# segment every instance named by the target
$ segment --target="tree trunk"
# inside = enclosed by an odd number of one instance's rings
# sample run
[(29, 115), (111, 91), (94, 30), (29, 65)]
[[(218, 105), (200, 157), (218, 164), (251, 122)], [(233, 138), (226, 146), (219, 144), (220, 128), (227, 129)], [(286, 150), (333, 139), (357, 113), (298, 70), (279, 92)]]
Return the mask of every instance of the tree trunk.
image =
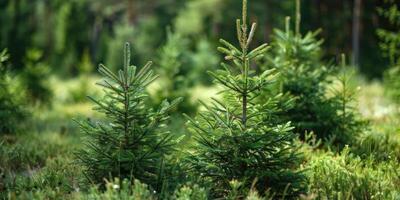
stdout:
[[(269, 15), (267, 14), (265, 14), (264, 31), (264, 41), (269, 42), (270, 42), (270, 38), (272, 31), (271, 25), (269, 24), (271, 24), (271, 20)], [(270, 1), (266, 1), (264, 5), (265, 12), (270, 13), (271, 13), (270, 11), (271, 5)]]
[(127, 12), (128, 22), (130, 25), (134, 25), (136, 23), (137, 19), (137, 2), (134, 1), (136, 0), (127, 0)]
[(356, 66), (357, 67), (359, 66), (360, 48), (360, 36), (361, 14), (361, 8), (362, 0), (354, 0), (353, 20), (352, 35), (352, 65)]

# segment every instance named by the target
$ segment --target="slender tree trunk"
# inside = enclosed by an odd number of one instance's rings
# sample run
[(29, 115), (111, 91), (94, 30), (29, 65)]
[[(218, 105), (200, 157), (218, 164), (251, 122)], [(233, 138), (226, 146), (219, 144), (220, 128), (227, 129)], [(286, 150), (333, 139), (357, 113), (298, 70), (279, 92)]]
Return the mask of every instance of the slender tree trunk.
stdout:
[(357, 67), (359, 66), (360, 48), (360, 38), (361, 12), (362, 0), (354, 0), (353, 20), (352, 35), (352, 65), (356, 66)]
[(300, 0), (296, 0), (296, 23), (295, 32), (297, 36), (300, 36), (300, 32), (301, 18), (301, 4)]
[(96, 17), (95, 20), (94, 25), (92, 30), (91, 43), (91, 48), (90, 52), (91, 56), (91, 62), (94, 63), (95, 63), (95, 58), (97, 57), (98, 49), (98, 45), (100, 37), (100, 35), (102, 31), (102, 24), (103, 22), (101, 17)]
[[(264, 26), (265, 30), (264, 37), (264, 41), (268, 42), (270, 41), (270, 37), (272, 30), (270, 23), (271, 23), (271, 20), (268, 14), (266, 14), (265, 17), (265, 21)], [(270, 13), (271, 4), (270, 1), (266, 1), (264, 5), (265, 5), (264, 10), (265, 8), (265, 12)]]
[(136, 10), (137, 6), (136, 4), (139, 3), (134, 1), (136, 0), (127, 0), (127, 15), (129, 24), (133, 25), (134, 24), (136, 23), (137, 19), (137, 12), (136, 14), (137, 8)]

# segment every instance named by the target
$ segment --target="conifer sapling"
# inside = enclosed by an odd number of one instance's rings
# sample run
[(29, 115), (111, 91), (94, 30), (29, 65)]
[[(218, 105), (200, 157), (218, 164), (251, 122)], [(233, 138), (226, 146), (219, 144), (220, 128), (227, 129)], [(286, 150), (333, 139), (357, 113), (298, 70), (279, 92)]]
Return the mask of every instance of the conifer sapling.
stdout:
[(9, 71), (5, 63), (8, 60), (9, 56), (6, 49), (0, 51), (0, 135), (5, 134), (12, 134), (17, 132), (20, 127), (22, 123), (27, 117), (27, 113), (25, 109), (22, 108), (23, 104), (20, 98), (16, 93), (18, 91), (12, 91), (10, 87), (12, 83), (9, 77)]
[(360, 114), (357, 110), (356, 97), (357, 92), (355, 88), (351, 84), (352, 75), (353, 71), (346, 68), (346, 64), (345, 55), (341, 55), (341, 70), (336, 77), (338, 86), (331, 87), (333, 96), (333, 100), (335, 104), (336, 112), (337, 117), (336, 117), (338, 126), (332, 131), (333, 133), (330, 140), (336, 143), (338, 147), (342, 148), (346, 145), (356, 144), (355, 143), (360, 135), (366, 131), (368, 122), (365, 120), (361, 119)]
[(195, 112), (196, 106), (190, 103), (190, 95), (189, 78), (184, 70), (184, 65), (188, 65), (187, 61), (188, 42), (186, 38), (168, 28), (167, 31), (167, 40), (160, 50), (159, 61), (160, 68), (159, 69), (160, 78), (162, 86), (157, 92), (157, 101), (160, 101), (160, 99), (169, 98), (173, 98), (182, 97), (186, 100), (177, 106), (177, 111), (186, 113), (190, 113)]
[(213, 99), (211, 105), (201, 102), (205, 108), (205, 112), (200, 112), (195, 119), (189, 118), (189, 128), (195, 135), (196, 143), (188, 158), (188, 164), (195, 174), (212, 185), (212, 196), (226, 198), (229, 193), (231, 180), (241, 181), (243, 188), (250, 188), (253, 182), (256, 182), (255, 187), (262, 193), (269, 189), (275, 192), (277, 196), (295, 196), (303, 191), (305, 180), (303, 174), (296, 170), (301, 162), (301, 158), (293, 142), (297, 137), (292, 131), (293, 127), (287, 122), (281, 124), (274, 120), (274, 111), (279, 110), (274, 97), (261, 103), (258, 99), (263, 89), (276, 80), (277, 74), (274, 69), (267, 70), (258, 76), (251, 68), (252, 62), (265, 55), (268, 48), (266, 43), (254, 49), (249, 49), (257, 26), (254, 22), (248, 31), (247, 23), (247, 1), (243, 0), (243, 20), (237, 20), (237, 35), (240, 46), (239, 48), (221, 38), (222, 47), (217, 49), (224, 54), (226, 60), (232, 64), (222, 63), (223, 70), (208, 73), (214, 78), (216, 83), (222, 85), (225, 89), (221, 92), (222, 100)]
[(325, 63), (322, 58), (322, 51), (321, 46), (323, 41), (316, 38), (320, 31), (309, 32), (304, 35), (300, 33), (300, 0), (297, 0), (296, 19), (295, 31), (291, 30), (290, 25), (290, 17), (286, 18), (286, 25), (285, 30), (276, 29), (272, 38), (272, 52), (266, 56), (266, 62), (263, 69), (276, 68), (281, 74), (277, 88), (269, 91), (269, 94), (276, 94), (283, 93), (294, 99), (293, 104), (281, 112), (280, 117), (283, 120), (291, 121), (295, 127), (295, 132), (299, 133), (304, 139), (307, 132), (312, 132), (320, 139), (326, 141), (328, 140), (340, 146), (348, 142), (344, 134), (338, 132), (338, 127), (342, 127), (342, 118), (339, 114), (343, 108), (337, 102), (342, 94), (335, 92), (332, 96), (327, 96), (331, 87), (333, 80), (337, 73), (332, 66)]
[(96, 99), (89, 97), (95, 104), (95, 108), (98, 112), (103, 113), (105, 117), (104, 122), (99, 122), (95, 123), (90, 120), (79, 122), (82, 131), (87, 134), (87, 139), (84, 148), (76, 153), (78, 162), (82, 164), (84, 168), (84, 173), (91, 182), (104, 184), (104, 179), (117, 177), (121, 180), (126, 179), (130, 180), (137, 179), (151, 186), (154, 190), (159, 191), (163, 182), (162, 172), (169, 154), (173, 151), (174, 145), (173, 135), (165, 129), (165, 124), (170, 110), (179, 103), (180, 99), (176, 99), (170, 103), (166, 100), (161, 103), (160, 107), (156, 110), (146, 107), (146, 101), (148, 98), (145, 91), (146, 86), (153, 82), (157, 77), (150, 68), (152, 63), (148, 62), (140, 71), (137, 67), (130, 64), (130, 52), (128, 42), (125, 46), (125, 53), (123, 69), (119, 70), (117, 75), (104, 66), (100, 64), (99, 71), (105, 79), (97, 84), (104, 88), (105, 96), (101, 99)]

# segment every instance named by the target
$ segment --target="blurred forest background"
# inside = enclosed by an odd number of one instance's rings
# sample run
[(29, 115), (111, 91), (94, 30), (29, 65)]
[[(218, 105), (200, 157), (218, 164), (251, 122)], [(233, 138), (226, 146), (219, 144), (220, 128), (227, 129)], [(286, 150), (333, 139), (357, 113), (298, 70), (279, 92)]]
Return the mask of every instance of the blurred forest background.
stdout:
[[(201, 74), (205, 71), (200, 68), (215, 66), (219, 58), (214, 54), (216, 39), (223, 38), (233, 40), (236, 32), (224, 31), (231, 27), (240, 10), (240, 0), (117, 0), (111, 1), (97, 0), (4, 0), (0, 3), (0, 49), (8, 48), (10, 55), (10, 59), (13, 70), (18, 71), (26, 69), (31, 65), (38, 65), (47, 66), (49, 72), (57, 74), (64, 78), (74, 76), (84, 72), (90, 73), (100, 61), (112, 67), (118, 66), (124, 41), (131, 42), (133, 46), (133, 55), (137, 64), (142, 64), (151, 58), (156, 58), (166, 40), (168, 29), (175, 34), (179, 34), (185, 41), (179, 40), (192, 56), (188, 56), (183, 68), (199, 69)], [(354, 1), (340, 0), (335, 1), (327, 0), (308, 0), (302, 2), (301, 12), (302, 16), (301, 30), (304, 32), (321, 28), (320, 38), (326, 39), (323, 44), (325, 57), (330, 59), (342, 53), (352, 56), (352, 61), (366, 77), (380, 79), (388, 64), (379, 50), (379, 39), (376, 33), (377, 28), (393, 29), (388, 20), (378, 14), (377, 7), (385, 8), (389, 6), (383, 0), (358, 0)], [(269, 0), (250, 0), (251, 20), (258, 22), (259, 29), (255, 44), (259, 44), (265, 41), (269, 42), (271, 33), (274, 28), (283, 28), (285, 16), (290, 16), (294, 17), (295, 1)], [(201, 59), (202, 56), (210, 59)]]

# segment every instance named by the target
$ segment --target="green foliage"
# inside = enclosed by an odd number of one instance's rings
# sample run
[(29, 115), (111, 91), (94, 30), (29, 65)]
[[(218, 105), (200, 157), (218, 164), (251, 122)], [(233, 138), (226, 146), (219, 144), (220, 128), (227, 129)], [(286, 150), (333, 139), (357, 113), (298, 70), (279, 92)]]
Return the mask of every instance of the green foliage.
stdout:
[[(44, 188), (27, 192), (23, 192), (18, 194), (14, 193), (9, 194), (10, 199), (39, 199), (37, 200), (46, 199), (62, 199), (85, 200), (105, 200), (103, 199), (112, 200), (152, 200), (159, 199), (156, 192), (152, 190), (149, 186), (135, 179), (135, 180), (131, 182), (126, 179), (122, 181), (115, 177), (114, 181), (106, 181), (105, 190), (101, 189), (95, 185), (91, 185), (89, 190), (86, 192), (76, 192), (69, 195), (63, 195), (59, 188), (52, 190), (49, 188)], [(205, 190), (196, 185), (191, 186), (183, 186), (175, 190), (174, 194), (161, 199), (191, 200), (204, 200), (208, 199)]]
[(388, 4), (391, 3), (391, 6), (387, 9), (382, 8), (378, 8), (378, 12), (389, 21), (390, 24), (394, 26), (395, 29), (393, 30), (378, 29), (377, 32), (378, 36), (380, 37), (382, 41), (381, 40), (380, 46), (385, 56), (389, 58), (391, 66), (392, 65), (396, 65), (400, 64), (400, 51), (398, 50), (400, 46), (400, 28), (399, 30), (400, 22), (400, 11), (398, 5), (393, 1), (388, 0), (390, 1), (386, 1)]
[[(349, 67), (341, 67), (323, 60), (340, 49), (350, 51), (349, 33), (348, 18), (351, 14), (352, 1), (308, 1), (303, 8), (306, 23), (302, 28), (315, 27), (316, 23), (325, 24), (323, 34), (330, 37), (324, 43), (319, 39), (319, 31), (300, 34), (300, 1), (251, 0), (252, 20), (257, 21), (263, 31), (255, 32), (255, 25), (247, 27), (247, 8), (243, 8), (243, 19), (237, 22), (237, 32), (224, 31), (239, 8), (238, 0), (154, 0), (150, 2), (141, 0), (34, 0), (0, 1), (0, 47), (9, 47), (10, 57), (4, 51), (0, 53), (0, 199), (178, 199), (182, 200), (233, 199), (400, 199), (400, 148), (399, 123), (393, 105), (387, 105), (380, 95), (380, 84), (374, 84), (374, 92), (368, 92), (360, 107), (374, 114), (371, 131), (358, 112), (357, 95)], [(399, 35), (400, 13), (396, 0), (374, 1), (363, 5), (363, 16), (376, 11), (373, 6), (393, 3), (389, 9), (379, 8), (378, 12), (391, 23), (386, 24), (376, 17), (362, 17), (364, 31), (360, 41), (362, 58), (360, 70), (371, 76), (385, 67), (368, 68), (377, 53), (371, 33), (375, 34), (374, 24), (384, 25), (376, 34), (381, 38), (381, 48), (391, 65), (384, 78), (386, 91), (393, 100), (400, 102), (400, 39)], [(133, 42), (134, 57), (140, 67), (148, 58), (157, 57), (156, 72), (162, 76), (156, 81), (149, 64), (142, 68), (129, 65), (130, 52), (125, 48), (125, 59), (119, 58), (123, 51), (120, 45), (125, 41)], [(280, 18), (295, 6), (298, 2), (295, 27), (292, 31), (287, 18), (285, 30), (273, 30), (272, 45), (255, 46), (268, 38), (273, 27), (285, 21)], [(92, 64), (104, 58), (108, 67), (100, 66), (99, 71), (104, 77), (98, 91), (91, 87), (91, 80), (98, 78), (92, 74)], [(220, 59), (213, 47), (214, 36), (221, 35), (230, 40), (221, 40), (222, 47), (218, 48), (226, 57), (221, 70), (214, 70)], [(190, 102), (222, 88), (221, 93), (210, 101), (197, 103)], [(68, 120), (71, 116), (83, 116), (88, 120), (79, 122), (79, 128)], [(93, 112), (85, 102), (87, 94), (96, 106)], [(330, 8), (331, 20), (321, 16), (325, 8)], [(76, 129), (80, 128), (87, 138), (82, 143)], [(229, 43), (237, 35), (240, 48)], [(51, 105), (54, 107), (27, 107), (26, 102), (35, 105)], [(172, 31), (163, 31), (167, 24), (172, 24)], [(28, 120), (25, 106), (34, 116)], [(209, 77), (203, 76), (203, 71), (211, 71)], [(189, 132), (186, 138), (180, 137), (182, 133)], [(104, 92), (102, 98), (98, 94), (101, 88)], [(184, 97), (185, 102), (179, 103), (179, 97)], [(163, 99), (177, 99), (169, 103)], [(188, 118), (181, 116), (182, 112), (188, 114)], [(189, 131), (182, 125), (187, 122)], [(211, 85), (211, 78), (218, 84)], [(197, 117), (191, 117), (199, 110)], [(377, 20), (370, 24), (367, 20)]]
[(197, 107), (190, 100), (190, 89), (189, 85), (190, 81), (189, 77), (187, 77), (183, 68), (187, 67), (189, 62), (188, 55), (188, 40), (182, 37), (179, 33), (175, 32), (174, 33), (169, 29), (167, 29), (167, 39), (166, 43), (162, 47), (159, 54), (159, 63), (160, 67), (158, 71), (160, 75), (160, 81), (162, 84), (157, 92), (157, 98), (156, 102), (161, 102), (163, 99), (168, 98), (173, 99), (178, 97), (182, 97), (186, 100), (184, 102), (178, 105), (177, 110), (180, 113), (192, 113), (196, 111)]
[(302, 173), (296, 170), (301, 162), (301, 158), (294, 143), (296, 136), (292, 131), (293, 127), (288, 123), (280, 124), (273, 120), (275, 110), (279, 110), (273, 97), (262, 103), (258, 103), (257, 99), (263, 89), (276, 80), (276, 70), (267, 70), (258, 76), (250, 67), (254, 60), (265, 55), (268, 47), (264, 44), (252, 50), (249, 49), (257, 24), (253, 23), (249, 32), (247, 25), (247, 1), (243, 1), (243, 20), (237, 20), (237, 32), (241, 50), (224, 40), (220, 40), (223, 46), (218, 48), (225, 56), (226, 60), (232, 61), (232, 65), (223, 63), (224, 70), (209, 73), (214, 78), (215, 82), (225, 87), (225, 90), (221, 91), (223, 102), (214, 98), (210, 106), (204, 103), (205, 111), (199, 113), (195, 119), (189, 118), (189, 128), (195, 134), (196, 144), (190, 152), (187, 160), (192, 173), (211, 184), (211, 196), (226, 198), (231, 189), (230, 182), (236, 180), (242, 183), (244, 188), (248, 188), (256, 180), (256, 189), (263, 193), (268, 188), (278, 196), (282, 196), (286, 191), (288, 196), (293, 197), (304, 191), (305, 178)]
[(400, 49), (400, 11), (398, 5), (393, 1), (387, 1), (392, 3), (390, 8), (386, 9), (380, 8), (378, 10), (380, 14), (386, 18), (389, 22), (394, 27), (393, 30), (379, 29), (376, 31), (380, 39), (381, 39), (380, 46), (383, 53), (389, 59), (390, 63), (390, 68), (385, 72), (384, 77), (384, 81), (386, 92), (396, 103), (400, 103), (400, 94), (399, 90), (400, 86)]
[[(100, 190), (96, 187), (92, 187), (88, 194), (84, 194), (80, 193), (75, 195), (73, 199), (87, 199), (91, 200), (104, 199), (128, 200), (132, 199), (137, 200), (157, 199), (156, 194), (146, 185), (135, 179), (132, 185), (128, 180), (120, 181), (118, 180), (120, 179), (116, 179), (111, 182), (107, 182), (106, 190), (104, 191)], [(206, 189), (200, 187), (197, 185), (183, 185), (183, 186), (176, 188), (173, 195), (168, 196), (162, 199), (185, 200), (205, 200), (210, 199), (207, 195)], [(241, 199), (252, 200), (265, 200), (274, 199), (272, 195), (264, 198), (260, 196), (255, 190), (251, 190), (249, 193), (242, 196), (236, 196), (233, 194), (226, 199), (233, 200)]]
[(162, 30), (159, 26), (157, 21), (153, 18), (149, 17), (144, 19), (137, 22), (136, 26), (132, 26), (129, 22), (127, 18), (123, 18), (120, 22), (115, 25), (113, 32), (105, 36), (106, 42), (107, 51), (105, 51), (106, 63), (112, 71), (117, 71), (118, 66), (124, 65), (119, 57), (123, 52), (120, 47), (120, 43), (121, 44), (128, 41), (132, 44), (132, 47), (135, 51), (134, 59), (135, 57), (139, 63), (143, 63), (151, 57), (156, 56), (155, 51), (156, 53), (157, 43), (161, 37)]
[(331, 87), (332, 91), (333, 98), (333, 104), (336, 111), (336, 116), (332, 116), (333, 118), (338, 120), (336, 129), (331, 130), (331, 134), (329, 139), (341, 148), (345, 147), (342, 145), (350, 145), (355, 144), (357, 139), (361, 135), (365, 132), (367, 128), (368, 122), (361, 117), (358, 108), (356, 96), (357, 92), (355, 88), (352, 85), (351, 81), (352, 77), (352, 73), (351, 69), (346, 68), (346, 63), (344, 54), (342, 57), (341, 65), (342, 69), (336, 77), (336, 81), (333, 83), (337, 83), (336, 88), (335, 86)]
[(15, 85), (15, 81), (11, 81), (8, 70), (5, 64), (8, 58), (7, 50), (0, 51), (0, 122), (1, 120), (0, 127), (0, 135), (4, 134), (8, 134), (17, 132), (21, 125), (23, 121), (27, 118), (27, 112), (23, 108), (23, 104), (21, 98), (21, 96), (17, 95), (18, 91), (14, 91), (11, 87), (14, 82)]
[(356, 145), (352, 147), (352, 152), (364, 159), (371, 157), (377, 161), (382, 162), (392, 160), (400, 160), (400, 142), (398, 138), (397, 138), (395, 134), (375, 132), (370, 132), (363, 134), (359, 137)]
[(182, 186), (180, 189), (175, 191), (175, 194), (173, 199), (180, 200), (190, 200), (194, 199), (199, 200), (206, 200), (208, 199), (206, 191), (202, 188), (197, 185), (192, 185), (194, 186)]
[(398, 185), (399, 178), (398, 174), (400, 169), (399, 168), (395, 161), (379, 164), (374, 163), (369, 160), (363, 160), (349, 153), (349, 149), (345, 148), (340, 155), (336, 156), (327, 154), (319, 156), (315, 155), (306, 167), (309, 168), (307, 172), (310, 179), (310, 193), (313, 193), (317, 196), (316, 199), (396, 199), (400, 196)]
[(292, 122), (296, 131), (301, 134), (312, 131), (320, 138), (328, 138), (331, 130), (335, 129), (337, 125), (333, 120), (336, 113), (335, 109), (332, 105), (332, 100), (326, 98), (327, 86), (332, 82), (327, 78), (332, 72), (321, 62), (321, 45), (322, 41), (316, 39), (318, 32), (310, 32), (303, 36), (290, 30), (288, 17), (285, 31), (276, 29), (272, 38), (272, 53), (267, 56), (265, 68), (276, 68), (280, 73), (279, 82), (274, 90), (271, 91), (272, 94), (279, 93), (289, 94), (294, 100), (293, 106), (284, 112), (281, 117), (286, 120)]
[(39, 61), (42, 56), (42, 51), (35, 49), (31, 49), (33, 50), (28, 51), (27, 60), (27, 66), (22, 73), (22, 82), (27, 94), (27, 99), (33, 104), (50, 104), (53, 95), (48, 80), (50, 76), (50, 71), (49, 67), (39, 62)]
[(75, 147), (74, 139), (70, 138), (66, 138), (56, 134), (50, 133), (28, 134), (4, 137), (0, 141), (0, 158), (2, 162), (0, 162), (0, 199), (4, 198), (8, 195), (18, 195), (28, 191), (47, 190), (58, 191), (59, 195), (71, 191), (77, 180), (80, 169), (71, 164), (71, 157), (72, 151)]
[[(94, 186), (91, 190), (89, 194), (85, 195), (80, 195), (78, 199), (90, 199), (92, 200), (101, 199), (130, 200), (146, 200), (159, 199), (156, 192), (151, 189), (148, 185), (144, 184), (137, 180), (134, 180), (132, 184), (129, 181), (125, 180), (121, 182), (119, 179), (115, 179), (115, 180), (111, 182), (107, 182), (106, 186), (106, 190), (103, 192)], [(177, 188), (172, 196), (167, 196), (161, 199), (189, 200), (204, 200), (208, 199), (205, 190), (196, 185), (191, 186), (184, 186)]]
[(86, 96), (90, 93), (92, 96), (93, 92), (92, 91), (88, 91), (90, 90), (88, 81), (90, 73), (91, 72), (93, 67), (91, 62), (90, 59), (88, 51), (85, 51), (81, 61), (78, 67), (78, 71), (80, 72), (79, 83), (77, 87), (75, 88), (70, 89), (69, 94), (70, 92), (70, 100), (73, 102), (83, 102), (87, 100)]
[(394, 66), (387, 70), (384, 75), (384, 82), (386, 91), (385, 91), (388, 96), (391, 97), (392, 100), (397, 103), (400, 102), (400, 95), (399, 90), (400, 86), (400, 82), (398, 77), (400, 77), (400, 65), (398, 66)]
[(76, 154), (78, 162), (84, 167), (84, 173), (90, 181), (101, 184), (105, 178), (112, 178), (116, 177), (130, 180), (137, 179), (149, 185), (155, 190), (160, 191), (163, 181), (163, 169), (168, 168), (168, 156), (173, 150), (174, 141), (173, 135), (166, 130), (165, 123), (168, 118), (168, 112), (179, 103), (180, 99), (174, 100), (171, 104), (164, 100), (157, 111), (146, 107), (146, 102), (147, 96), (144, 89), (157, 78), (150, 68), (151, 62), (147, 63), (142, 69), (138, 70), (136, 66), (130, 65), (130, 53), (129, 44), (126, 44), (125, 49), (124, 65), (123, 69), (119, 70), (117, 75), (110, 71), (107, 67), (100, 65), (99, 72), (106, 78), (97, 84), (103, 87), (105, 94), (104, 98), (98, 100), (90, 98), (96, 105), (95, 109), (99, 112), (105, 114), (105, 122), (99, 122), (95, 123), (90, 120), (79, 122), (82, 131), (87, 134), (87, 139), (84, 147)]
[(52, 158), (56, 156), (70, 151), (71, 143), (63, 138), (59, 140), (63, 141), (56, 141), (51, 137), (55, 134), (40, 133), (42, 134), (34, 134), (18, 135), (18, 141), (16, 136), (4, 137), (1, 139), (0, 152), (0, 156), (2, 160), (0, 164), (0, 169), (7, 171), (21, 172), (30, 168), (35, 168), (42, 167), (45, 163), (47, 158)]
[(200, 38), (202, 39), (199, 39), (196, 45), (195, 50), (191, 55), (191, 61), (190, 67), (187, 67), (188, 75), (188, 79), (193, 81), (192, 85), (197, 83), (197, 84), (201, 83), (202, 84), (208, 85), (213, 82), (211, 81), (209, 76), (201, 76), (201, 74), (205, 71), (209, 70), (213, 70), (215, 68), (212, 66), (217, 66), (219, 62), (219, 56), (218, 58), (217, 53), (214, 49), (211, 42), (205, 38)]
[[(254, 187), (254, 185), (249, 189), (243, 187), (243, 183), (242, 183), (238, 181), (234, 180), (230, 182), (231, 190), (228, 195), (226, 199), (231, 200), (243, 199), (248, 200), (272, 200), (277, 199), (282, 200), (291, 198), (290, 196), (286, 196), (286, 189), (290, 188), (289, 187), (289, 185), (287, 186), (281, 195), (275, 195), (277, 194), (270, 191), (272, 190), (268, 189), (264, 193), (263, 191), (263, 195), (260, 195), (260, 191), (259, 193)], [(300, 195), (300, 198), (294, 198), (297, 199), (308, 199), (308, 196), (302, 195)], [(255, 183), (254, 181), (253, 184)]]
[(224, 2), (221, 0), (195, 0), (191, 1), (187, 1), (184, 9), (180, 10), (175, 20), (175, 30), (185, 36), (190, 35), (196, 35), (202, 33), (204, 30), (204, 25), (207, 18), (211, 16), (215, 16), (219, 14), (218, 12), (220, 7), (222, 7)]
[(210, 42), (204, 38), (194, 43), (190, 41), (188, 37), (186, 37), (179, 32), (167, 28), (167, 36), (165, 44), (160, 48), (158, 65), (160, 66), (158, 69), (160, 76), (158, 87), (155, 96), (155, 102), (160, 102), (166, 98), (171, 99), (179, 97), (183, 97), (185, 101), (178, 105), (176, 112), (192, 115), (196, 112), (199, 103), (193, 102), (193, 96), (190, 90), (199, 85), (208, 85), (211, 81), (203, 76), (202, 77), (202, 72), (212, 68), (218, 61), (215, 51), (210, 49)]
[[(28, 196), (35, 196), (41, 193), (45, 193), (45, 196), (59, 199), (63, 197), (65, 193), (69, 193), (74, 190), (78, 183), (79, 172), (75, 166), (71, 165), (72, 161), (66, 158), (60, 158), (54, 159), (48, 159), (45, 167), (40, 169), (38, 168), (29, 169), (29, 170), (21, 175), (16, 176), (13, 180), (8, 180), (10, 184), (6, 185), (8, 194), (10, 196), (16, 195), (23, 199), (28, 198)], [(11, 179), (10, 177), (7, 178)]]
[(136, 179), (132, 184), (127, 180), (119, 181), (119, 179), (115, 179), (115, 181), (107, 182), (106, 189), (104, 193), (96, 188), (92, 188), (90, 192), (87, 196), (77, 199), (84, 199), (99, 200), (103, 199), (114, 200), (152, 200), (156, 199), (154, 193), (147, 185), (140, 182)]
[(126, 21), (126, 20), (119, 23), (115, 26), (114, 33), (114, 37), (108, 42), (109, 53), (106, 54), (106, 63), (113, 71), (117, 71), (118, 70), (118, 66), (122, 66), (123, 65), (123, 61), (121, 61), (120, 56), (122, 52), (120, 46), (125, 42), (132, 42), (133, 38), (135, 38), (135, 33), (133, 28), (129, 26), (129, 25)]
[(31, 191), (25, 191), (20, 194), (10, 193), (7, 197), (7, 199), (14, 200), (31, 200), (33, 199), (38, 200), (55, 199), (66, 200), (71, 199), (67, 196), (66, 198), (65, 193), (64, 193), (57, 190), (52, 190), (54, 189), (47, 188), (47, 189)]
[(70, 99), (69, 100), (74, 103), (81, 102), (83, 102), (87, 100), (87, 94), (93, 92), (89, 91), (88, 78), (87, 76), (82, 76), (78, 78), (78, 83), (76, 87), (70, 89), (69, 92)]
[[(147, 185), (135, 179), (132, 183), (127, 180), (119, 181), (119, 179), (113, 180), (115, 181), (107, 182), (105, 191), (100, 190), (96, 187), (92, 187), (88, 194), (82, 194), (76, 195), (76, 199), (81, 199), (100, 200), (104, 199), (117, 200), (146, 200), (159, 199), (161, 198), (157, 198), (157, 193), (154, 191)], [(160, 199), (188, 200), (204, 200), (208, 199), (206, 191), (198, 186), (199, 185), (187, 186), (186, 185), (176, 189), (173, 195), (166, 196)]]
[(265, 69), (275, 68), (279, 71), (281, 75), (275, 87), (265, 92), (269, 95), (283, 93), (294, 99), (293, 103), (281, 112), (280, 116), (281, 120), (291, 121), (296, 129), (294, 130), (304, 138), (304, 134), (308, 132), (314, 132), (318, 139), (322, 139), (330, 142), (336, 146), (341, 147), (352, 142), (365, 128), (366, 123), (360, 119), (358, 112), (354, 105), (355, 98), (353, 89), (350, 84), (350, 76), (345, 69), (339, 73), (331, 67), (327, 67), (322, 59), (322, 51), (321, 47), (322, 41), (316, 38), (319, 32), (309, 32), (304, 36), (299, 32), (299, 19), (296, 20), (296, 31), (292, 31), (289, 24), (290, 19), (286, 18), (286, 31), (275, 29), (272, 44), (272, 53), (267, 56), (264, 66)]

